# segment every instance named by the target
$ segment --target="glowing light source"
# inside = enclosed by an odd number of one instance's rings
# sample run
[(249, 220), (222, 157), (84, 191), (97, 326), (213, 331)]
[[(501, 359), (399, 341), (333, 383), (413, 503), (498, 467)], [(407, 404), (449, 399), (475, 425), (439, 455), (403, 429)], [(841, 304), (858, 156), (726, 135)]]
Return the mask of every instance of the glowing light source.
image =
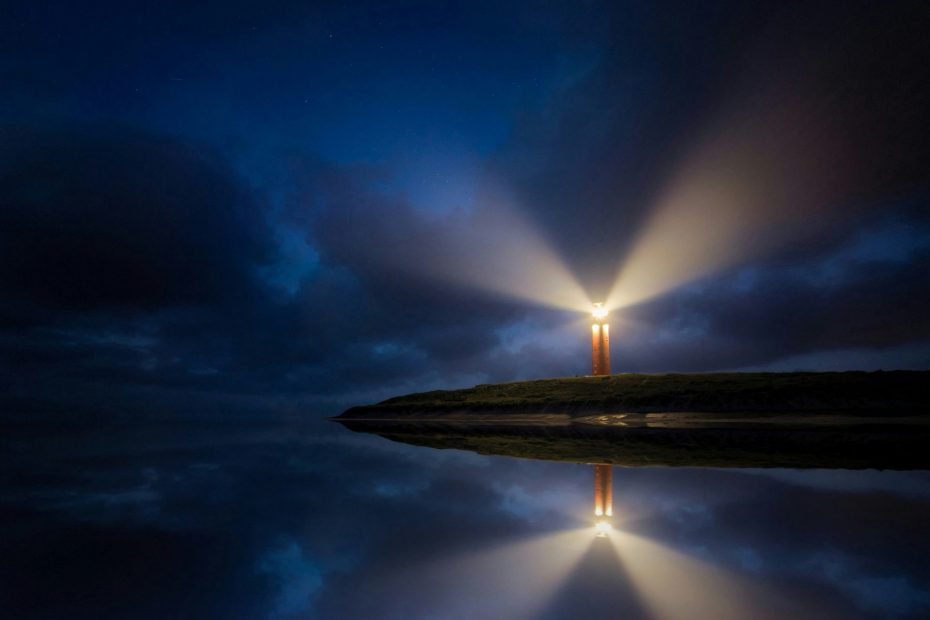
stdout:
[(595, 524), (596, 537), (603, 538), (607, 536), (609, 532), (613, 529), (612, 524), (606, 521), (600, 521)]
[(610, 375), (610, 367), (609, 336), (609, 326), (607, 322), (608, 315), (608, 311), (603, 303), (594, 303), (592, 311), (592, 375)]

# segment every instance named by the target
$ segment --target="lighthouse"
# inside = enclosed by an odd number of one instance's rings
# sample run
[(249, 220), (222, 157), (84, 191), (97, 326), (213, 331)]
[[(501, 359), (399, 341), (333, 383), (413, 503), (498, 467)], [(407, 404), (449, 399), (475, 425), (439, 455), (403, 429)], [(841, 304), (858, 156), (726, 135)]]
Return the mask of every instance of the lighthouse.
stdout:
[(606, 464), (594, 464), (594, 514), (596, 518), (595, 528), (599, 537), (605, 537), (612, 528), (611, 519), (613, 514), (612, 499), (612, 465)]
[(608, 312), (603, 303), (595, 303), (592, 312), (592, 375), (610, 375), (610, 370), (609, 332), (608, 317)]

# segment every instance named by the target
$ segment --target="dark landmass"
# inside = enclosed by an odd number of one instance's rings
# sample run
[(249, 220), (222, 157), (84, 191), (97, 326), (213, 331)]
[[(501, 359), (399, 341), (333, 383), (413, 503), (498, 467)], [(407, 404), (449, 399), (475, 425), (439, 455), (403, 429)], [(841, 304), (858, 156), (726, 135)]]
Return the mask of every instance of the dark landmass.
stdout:
[(402, 419), (513, 419), (517, 417), (547, 415), (585, 417), (607, 414), (674, 412), (737, 413), (837, 413), (873, 416), (930, 414), (930, 371), (878, 371), (873, 372), (717, 373), (685, 374), (624, 374), (551, 379), (482, 385), (460, 390), (423, 392), (392, 398), (373, 405), (354, 407), (343, 413), (339, 418)]
[(895, 371), (889, 372), (790, 373), (639, 374), (542, 380), (478, 386), (464, 390), (427, 392), (393, 398), (377, 404), (349, 409), (336, 419), (351, 430), (377, 434), (395, 441), (436, 448), (455, 448), (484, 454), (546, 460), (643, 466), (930, 469), (930, 371)]

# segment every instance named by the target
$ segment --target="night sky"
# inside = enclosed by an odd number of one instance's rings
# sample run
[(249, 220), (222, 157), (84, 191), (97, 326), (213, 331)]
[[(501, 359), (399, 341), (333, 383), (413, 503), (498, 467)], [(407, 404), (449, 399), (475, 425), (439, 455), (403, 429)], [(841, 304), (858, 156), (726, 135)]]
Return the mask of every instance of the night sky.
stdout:
[(573, 280), (589, 302), (608, 299), (620, 273), (622, 301), (613, 312), (614, 371), (666, 371), (930, 368), (930, 11), (924, 2), (794, 2), (336, 3), (226, 0), (222, 2), (6, 2), (0, 15), (0, 391), (4, 411), (35, 415), (63, 410), (78, 416), (121, 412), (274, 410), (323, 414), (405, 392), (515, 379), (584, 374), (590, 361), (582, 308), (567, 299), (562, 283)]

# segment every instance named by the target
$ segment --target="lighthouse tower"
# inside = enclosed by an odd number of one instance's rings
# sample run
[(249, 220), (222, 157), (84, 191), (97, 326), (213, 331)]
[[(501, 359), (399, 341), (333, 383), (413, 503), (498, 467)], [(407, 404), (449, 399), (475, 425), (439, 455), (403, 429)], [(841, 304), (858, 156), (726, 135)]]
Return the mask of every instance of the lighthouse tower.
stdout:
[(592, 312), (592, 375), (607, 375), (611, 374), (610, 367), (609, 334), (608, 315), (607, 310), (602, 303), (595, 303)]

